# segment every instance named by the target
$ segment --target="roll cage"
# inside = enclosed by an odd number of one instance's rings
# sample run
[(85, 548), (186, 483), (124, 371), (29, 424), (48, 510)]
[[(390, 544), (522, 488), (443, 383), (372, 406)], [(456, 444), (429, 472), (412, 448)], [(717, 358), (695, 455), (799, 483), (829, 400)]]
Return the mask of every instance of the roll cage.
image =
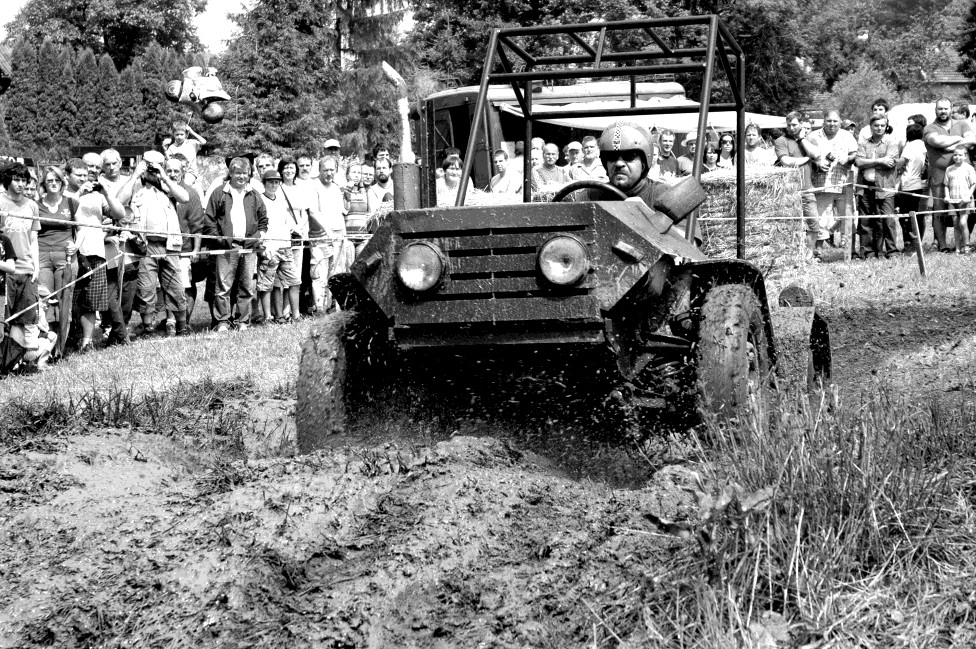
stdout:
[[(685, 17), (635, 20), (538, 27), (500, 28), (491, 33), (470, 132), (475, 134), (482, 127), (489, 86), (510, 83), (525, 120), (524, 143), (532, 142), (534, 122), (551, 117), (620, 117), (657, 114), (698, 113), (697, 143), (692, 175), (700, 181), (709, 110), (736, 111), (736, 150), (744, 151), (745, 109), (745, 63), (743, 51), (717, 15)], [(533, 83), (615, 77), (630, 80), (630, 106), (619, 108), (585, 108), (555, 111), (533, 108)], [(699, 105), (637, 106), (636, 78), (675, 73), (703, 75)], [(744, 258), (745, 236), (745, 170), (742, 156), (738, 156), (736, 168), (737, 257)], [(456, 205), (463, 205), (475, 155), (475, 137), (469, 137)], [(732, 94), (732, 103), (711, 103), (711, 96), (717, 67), (724, 74)], [(690, 29), (702, 30), (704, 47), (678, 47), (674, 44)], [(530, 155), (524, 157), (523, 201), (531, 201), (530, 173), (531, 165)], [(689, 217), (687, 235), (690, 241), (696, 231), (697, 211)]]

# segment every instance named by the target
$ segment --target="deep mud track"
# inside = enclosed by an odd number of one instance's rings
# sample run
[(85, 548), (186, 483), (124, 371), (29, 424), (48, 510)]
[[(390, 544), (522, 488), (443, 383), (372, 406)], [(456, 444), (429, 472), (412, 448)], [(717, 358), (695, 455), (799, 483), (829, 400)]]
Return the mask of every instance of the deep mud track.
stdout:
[(1, 646), (161, 646), (474, 647), (581, 646), (611, 638), (615, 629), (636, 628), (631, 618), (665, 559), (684, 542), (660, 533), (643, 513), (670, 518), (688, 515), (696, 476), (684, 469), (665, 470), (641, 490), (621, 491), (566, 477), (546, 461), (491, 438), (460, 437), (425, 448), (384, 447), (371, 450), (337, 450), (296, 458), (218, 464), (191, 476), (177, 443), (155, 436), (105, 431), (66, 440), (56, 453), (28, 452), (3, 465), (0, 485), (3, 489), (0, 614)]

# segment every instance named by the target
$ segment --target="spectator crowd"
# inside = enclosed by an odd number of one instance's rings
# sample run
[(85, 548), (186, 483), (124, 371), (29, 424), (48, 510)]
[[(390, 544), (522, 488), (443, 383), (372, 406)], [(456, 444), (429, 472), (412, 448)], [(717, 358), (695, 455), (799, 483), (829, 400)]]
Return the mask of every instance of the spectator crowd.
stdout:
[[(390, 148), (379, 143), (362, 159), (342, 158), (338, 140), (327, 140), (320, 160), (307, 155), (275, 159), (266, 153), (228, 158), (226, 175), (205, 186), (196, 155), (207, 141), (181, 120), (159, 150), (146, 151), (128, 176), (122, 174), (122, 157), (112, 148), (41, 169), (39, 175), (21, 163), (7, 163), (0, 172), (0, 298), (6, 296), (4, 345), (14, 342), (37, 368), (70, 352), (87, 353), (97, 344), (123, 345), (145, 335), (186, 335), (197, 300), (197, 284), (204, 282), (211, 328), (218, 332), (309, 317), (336, 309), (328, 288), (328, 277), (347, 269), (367, 240), (371, 225), (391, 207), (395, 192)], [(896, 253), (899, 227), (905, 252), (913, 252), (925, 231), (925, 212), (912, 224), (907, 216), (928, 205), (937, 250), (966, 254), (972, 225), (976, 174), (969, 160), (976, 143), (967, 105), (939, 99), (931, 125), (923, 115), (912, 116), (904, 133), (896, 133), (889, 123), (887, 101), (877, 100), (863, 129), (829, 110), (818, 129), (799, 111), (787, 114), (783, 131), (767, 139), (756, 124), (746, 126), (743, 151), (737, 151), (733, 133), (709, 133), (701, 156), (703, 172), (734, 168), (740, 155), (747, 169), (775, 166), (798, 168), (801, 177), (800, 202), (810, 260), (818, 260), (825, 244), (844, 245), (844, 224), (856, 217), (857, 256), (889, 257)], [(533, 138), (528, 152), (531, 193), (549, 195), (578, 180), (609, 181), (596, 137), (589, 136), (563, 145)], [(698, 134), (687, 134), (678, 153), (674, 131), (654, 131), (649, 178), (669, 183), (692, 173)], [(493, 152), (494, 173), (485, 187), (465, 191), (509, 195), (517, 202), (525, 187), (525, 147), (519, 142)], [(463, 166), (459, 149), (447, 149), (435, 179), (438, 205), (455, 204)], [(2, 371), (10, 363), (4, 350)]]
[(196, 153), (207, 142), (184, 121), (173, 123), (173, 133), (160, 150), (145, 151), (128, 176), (122, 174), (122, 156), (113, 148), (42, 168), (37, 179), (34, 170), (17, 161), (0, 164), (0, 297), (6, 304), (0, 347), (0, 374), (10, 369), (20, 356), (37, 369), (71, 352), (86, 353), (100, 345), (125, 345), (140, 337), (154, 335), (179, 336), (187, 334), (197, 299), (197, 284), (204, 282), (211, 329), (220, 332), (264, 324), (289, 322), (336, 309), (326, 284), (330, 275), (347, 269), (364, 243), (371, 220), (391, 207), (394, 193), (390, 149), (381, 143), (363, 161), (340, 158), (338, 140), (324, 142), (325, 155), (315, 161), (308, 154), (276, 160), (269, 154), (228, 158), (226, 175), (205, 188)]

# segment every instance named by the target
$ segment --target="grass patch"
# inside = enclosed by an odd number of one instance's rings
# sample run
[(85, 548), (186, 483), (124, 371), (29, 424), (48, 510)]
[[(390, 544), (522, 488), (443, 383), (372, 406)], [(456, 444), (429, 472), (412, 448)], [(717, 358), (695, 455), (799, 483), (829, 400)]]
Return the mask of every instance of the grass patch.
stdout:
[(42, 450), (58, 438), (96, 428), (122, 429), (173, 436), (217, 440), (235, 440), (232, 446), (243, 450), (243, 443), (239, 441), (246, 427), (251, 424), (244, 405), (255, 386), (247, 380), (216, 381), (208, 378), (198, 383), (179, 381), (168, 391), (151, 390), (139, 395), (131, 386), (109, 385), (104, 388), (69, 394), (66, 399), (50, 398), (44, 401), (13, 400), (0, 407), (0, 445), (12, 450)]
[(811, 407), (804, 398), (789, 399), (775, 407), (770, 433), (753, 428), (731, 432), (711, 426), (701, 452), (712, 461), (703, 464), (698, 520), (681, 524), (658, 523), (668, 532), (689, 539), (686, 549), (668, 566), (662, 566), (624, 610), (605, 610), (601, 616), (618, 619), (641, 612), (648, 637), (661, 638), (661, 646), (721, 646), (732, 640), (752, 647), (765, 634), (790, 646), (972, 646), (976, 641), (976, 520), (974, 508), (976, 411), (964, 408), (949, 413), (939, 408), (920, 408), (904, 398), (881, 393), (854, 407), (842, 405), (834, 394)]

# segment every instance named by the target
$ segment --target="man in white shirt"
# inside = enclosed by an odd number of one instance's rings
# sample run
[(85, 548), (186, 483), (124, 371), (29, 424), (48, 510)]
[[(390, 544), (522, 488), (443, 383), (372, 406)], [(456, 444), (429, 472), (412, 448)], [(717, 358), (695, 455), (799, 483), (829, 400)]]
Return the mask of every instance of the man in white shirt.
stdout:
[(328, 279), (332, 273), (346, 271), (345, 262), (342, 257), (343, 245), (346, 235), (344, 212), (343, 192), (335, 180), (339, 165), (336, 157), (326, 156), (319, 161), (319, 182), (315, 183), (318, 217), (310, 219), (311, 256), (309, 265), (311, 280), (311, 292), (315, 311), (321, 313), (331, 308), (331, 295), (328, 289)]
[(489, 190), (494, 193), (501, 193), (514, 194), (522, 191), (523, 181), (523, 176), (520, 170), (516, 169), (509, 161), (509, 157), (507, 153), (504, 149), (497, 149), (494, 154), (494, 162), (497, 173), (490, 179), (489, 186)]
[(829, 239), (832, 233), (843, 226), (846, 220), (838, 220), (852, 214), (853, 204), (853, 187), (849, 184), (850, 171), (857, 154), (858, 145), (854, 138), (848, 131), (841, 129), (841, 119), (837, 110), (830, 110), (825, 116), (822, 128), (813, 131), (806, 137), (807, 149), (812, 158), (812, 182), (820, 226), (816, 248), (820, 248), (823, 241)]
[(152, 334), (155, 328), (157, 288), (162, 289), (166, 309), (175, 315), (175, 325), (166, 332), (171, 336), (188, 334), (186, 318), (186, 303), (179, 257), (183, 244), (183, 239), (175, 204), (189, 202), (189, 193), (164, 172), (165, 157), (157, 151), (147, 151), (120, 193), (131, 197), (129, 204), (135, 216), (137, 229), (150, 231), (137, 234), (137, 239), (145, 243), (145, 254), (139, 265), (137, 292), (140, 302), (139, 311), (143, 324), (132, 332), (135, 336)]
[(605, 168), (601, 163), (599, 146), (596, 138), (592, 136), (587, 136), (582, 139), (583, 157), (581, 164), (573, 169), (572, 174), (573, 180), (579, 180), (590, 179), (609, 183), (609, 178)]

